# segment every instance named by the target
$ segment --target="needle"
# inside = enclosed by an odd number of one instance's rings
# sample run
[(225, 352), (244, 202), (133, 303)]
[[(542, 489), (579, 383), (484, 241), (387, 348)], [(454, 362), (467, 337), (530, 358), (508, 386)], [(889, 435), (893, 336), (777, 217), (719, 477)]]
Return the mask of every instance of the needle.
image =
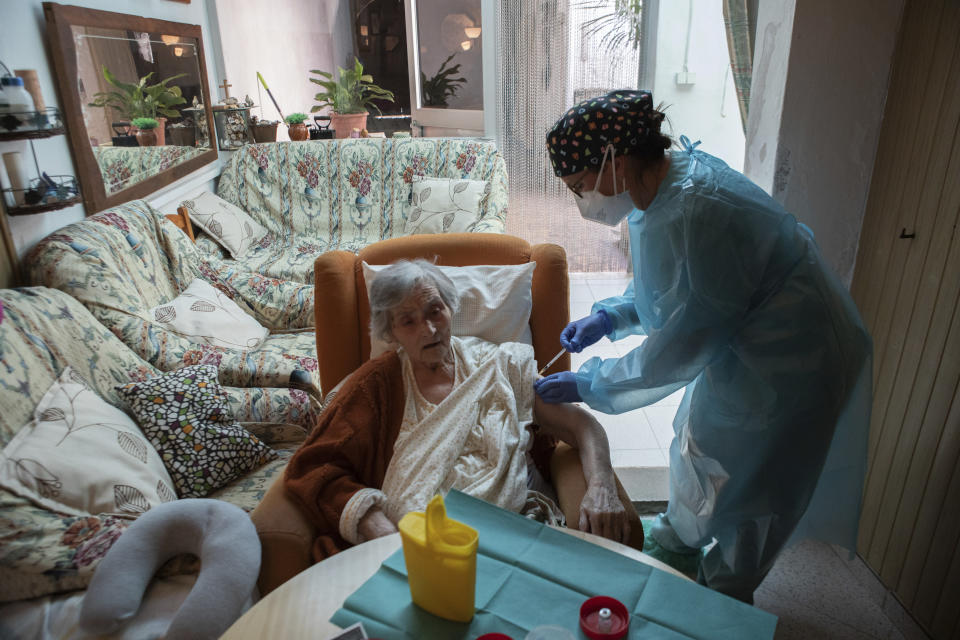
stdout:
[(565, 353), (566, 349), (562, 348), (539, 372), (538, 375), (542, 376), (544, 372), (551, 366)]

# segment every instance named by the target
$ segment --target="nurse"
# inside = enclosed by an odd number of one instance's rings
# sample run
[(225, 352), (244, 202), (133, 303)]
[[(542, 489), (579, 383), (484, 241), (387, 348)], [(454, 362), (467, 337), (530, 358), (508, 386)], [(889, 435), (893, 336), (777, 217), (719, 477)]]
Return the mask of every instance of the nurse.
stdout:
[(536, 393), (546, 402), (584, 402), (603, 413), (621, 413), (650, 404), (686, 386), (674, 423), (675, 436), (670, 446), (670, 501), (652, 529), (653, 542), (674, 553), (701, 554), (699, 582), (748, 603), (784, 545), (809, 536), (854, 550), (865, 466), (871, 390), (871, 340), (848, 293), (821, 258), (811, 232), (750, 180), (681, 137), (679, 150), (670, 150), (671, 140), (660, 131), (664, 115), (653, 107), (650, 92), (622, 90), (579, 103), (564, 114), (546, 136), (554, 171), (573, 193), (583, 218), (610, 225), (628, 221), (634, 279), (623, 294), (594, 304), (591, 315), (568, 324), (559, 340), (568, 351), (579, 352), (605, 336), (614, 341), (636, 333), (648, 336), (643, 344), (621, 358), (588, 360), (578, 371), (554, 374), (535, 382)]

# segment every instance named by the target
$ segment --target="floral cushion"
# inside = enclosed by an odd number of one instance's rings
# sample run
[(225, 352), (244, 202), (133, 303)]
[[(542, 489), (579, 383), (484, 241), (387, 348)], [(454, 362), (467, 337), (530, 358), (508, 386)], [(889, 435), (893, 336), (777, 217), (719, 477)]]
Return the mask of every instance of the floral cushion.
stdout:
[(159, 453), (181, 498), (199, 498), (275, 458), (276, 452), (231, 419), (228, 409), (228, 403), (217, 381), (217, 368), (211, 365), (193, 365), (146, 380), (119, 386), (118, 390), (126, 398), (144, 433)]
[(475, 180), (417, 177), (413, 181), (411, 203), (412, 207), (406, 224), (405, 233), (409, 234), (424, 233), (444, 233), (469, 232), (481, 220), (480, 215), (483, 198), (490, 193), (490, 182)]
[(243, 310), (225, 294), (215, 288), (204, 280), (197, 278), (192, 281), (185, 291), (171, 301), (156, 306), (149, 311), (155, 322), (162, 324), (172, 331), (191, 340), (228, 349), (241, 350), (258, 349), (270, 332)]
[(260, 246), (268, 238), (269, 232), (239, 208), (208, 191), (202, 191), (185, 200), (180, 204), (188, 210), (191, 221), (204, 230), (228, 251), (236, 259), (240, 259), (252, 248)]
[(137, 425), (121, 410), (104, 402), (69, 365), (43, 397), (30, 423), (19, 431), (0, 453), (0, 486), (54, 511), (71, 515), (116, 514), (141, 514), (160, 504), (177, 499), (173, 483), (156, 451), (145, 438)]

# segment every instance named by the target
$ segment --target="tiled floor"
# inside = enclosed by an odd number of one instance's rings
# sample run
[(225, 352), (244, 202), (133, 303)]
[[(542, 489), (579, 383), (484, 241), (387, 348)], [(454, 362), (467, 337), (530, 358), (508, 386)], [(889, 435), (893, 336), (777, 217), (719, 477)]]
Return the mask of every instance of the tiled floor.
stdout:
[[(683, 391), (679, 391), (650, 406), (619, 415), (609, 415), (589, 409), (606, 429), (615, 471), (633, 501), (663, 501), (669, 497), (668, 482), (669, 446), (673, 436), (672, 421), (683, 395)], [(570, 318), (576, 319), (589, 314), (593, 302), (623, 293), (630, 279), (624, 273), (570, 273)], [(591, 357), (611, 358), (625, 355), (643, 342), (643, 336), (634, 336), (615, 342), (604, 339), (580, 353), (571, 355), (571, 366), (574, 371)]]
[(779, 616), (775, 640), (928, 640), (927, 636), (859, 558), (849, 560), (845, 551), (825, 544), (807, 540), (783, 552), (768, 576), (755, 593), (755, 606)]

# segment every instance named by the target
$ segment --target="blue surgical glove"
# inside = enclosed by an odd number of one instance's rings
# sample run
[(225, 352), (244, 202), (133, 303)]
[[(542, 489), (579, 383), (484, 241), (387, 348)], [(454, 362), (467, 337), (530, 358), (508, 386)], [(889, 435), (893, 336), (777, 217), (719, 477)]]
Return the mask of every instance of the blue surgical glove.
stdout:
[(561, 334), (560, 343), (566, 350), (572, 353), (579, 353), (586, 347), (593, 344), (613, 331), (612, 321), (603, 309), (597, 312), (568, 324)]
[(549, 375), (534, 382), (534, 389), (544, 402), (551, 403), (581, 402), (582, 400), (577, 388), (576, 375), (569, 371), (563, 371), (558, 373)]

